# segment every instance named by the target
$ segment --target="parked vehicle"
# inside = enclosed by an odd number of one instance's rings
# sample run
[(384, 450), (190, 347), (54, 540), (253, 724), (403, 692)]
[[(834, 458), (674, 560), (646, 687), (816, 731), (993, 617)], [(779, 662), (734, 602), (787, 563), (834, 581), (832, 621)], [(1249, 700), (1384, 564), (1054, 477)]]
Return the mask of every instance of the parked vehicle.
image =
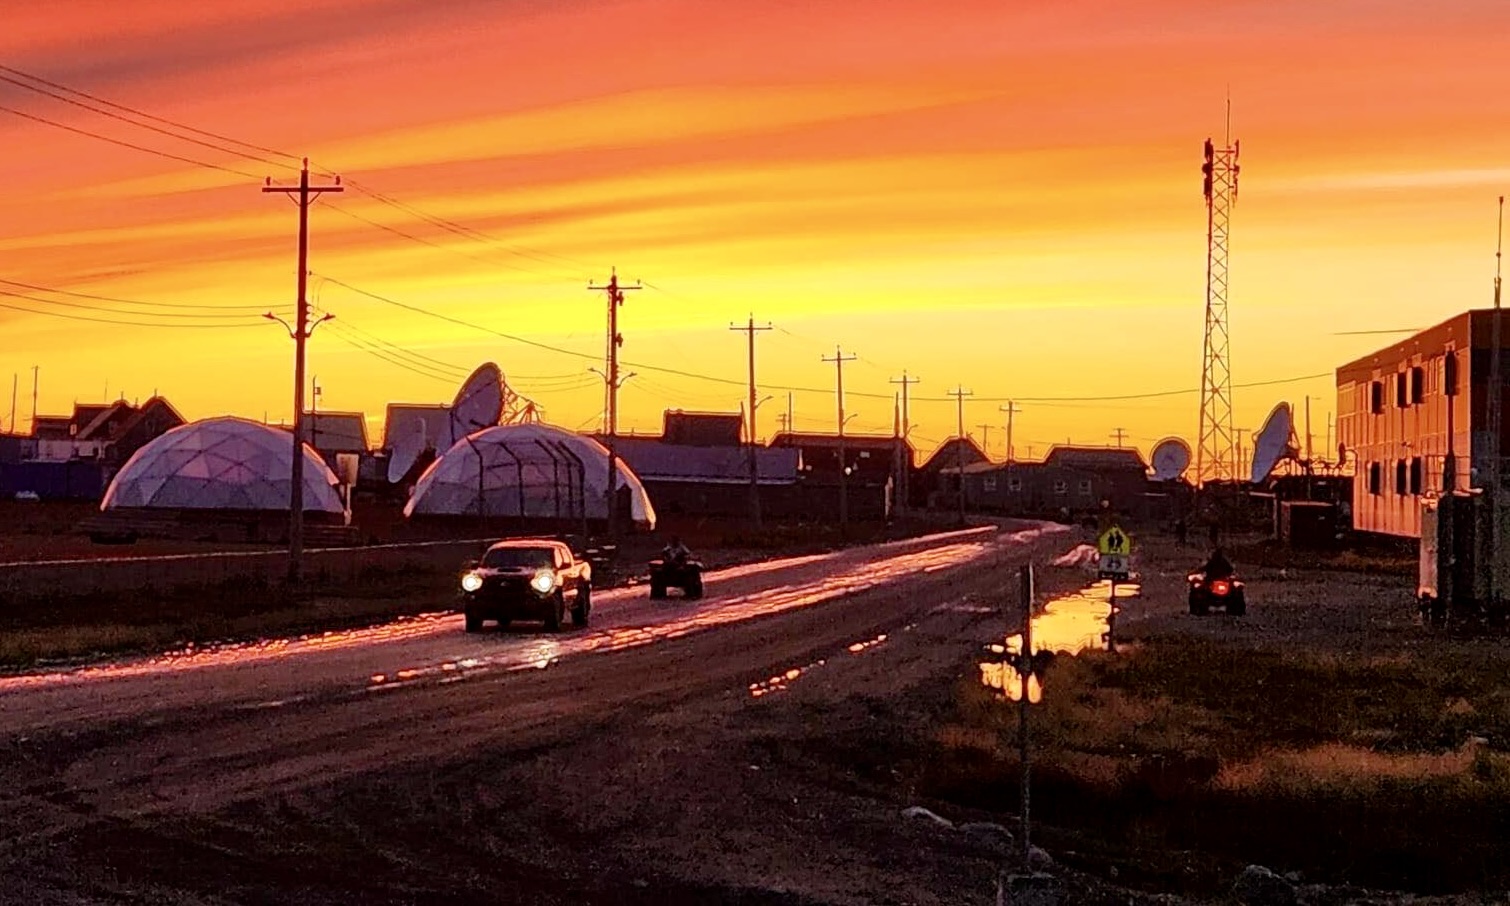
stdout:
[(579, 627), (586, 626), (590, 617), (592, 570), (590, 564), (577, 558), (565, 542), (545, 539), (516, 539), (493, 544), (479, 562), (462, 574), (460, 581), (466, 632), (479, 632), (486, 620), (495, 620), (502, 629), (515, 619), (541, 619), (548, 631), (560, 631), (569, 608), (573, 624)]
[(1208, 579), (1206, 572), (1196, 572), (1188, 575), (1189, 591), (1188, 600), (1190, 613), (1194, 615), (1207, 615), (1213, 607), (1221, 607), (1227, 614), (1240, 616), (1245, 614), (1246, 608), (1244, 583), (1234, 575)]

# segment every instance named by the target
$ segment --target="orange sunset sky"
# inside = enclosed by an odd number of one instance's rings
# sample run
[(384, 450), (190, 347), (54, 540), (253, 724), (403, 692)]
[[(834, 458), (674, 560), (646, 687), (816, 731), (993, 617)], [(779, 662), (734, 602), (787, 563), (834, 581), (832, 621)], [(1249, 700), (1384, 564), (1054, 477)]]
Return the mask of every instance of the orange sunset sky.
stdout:
[[(601, 417), (602, 385), (587, 369), (603, 351), (605, 303), (585, 286), (617, 272), (648, 283), (621, 310), (625, 360), (719, 379), (637, 368), (621, 394), (623, 430), (657, 431), (663, 407), (736, 410), (744, 396), (745, 338), (726, 328), (750, 314), (779, 328), (757, 340), (761, 382), (793, 388), (799, 429), (833, 430), (834, 344), (861, 357), (844, 371), (852, 431), (891, 431), (893, 376), (916, 374), (915, 439), (924, 452), (956, 430), (950, 387), (973, 389), (965, 423), (1000, 458), (1004, 400), (1018, 399), (1016, 452), (1041, 456), (1048, 442), (1108, 443), (1118, 427), (1143, 450), (1168, 433), (1195, 440), (1198, 394), (1092, 401), (1199, 387), (1206, 218), (1199, 173), (1202, 140), (1221, 136), (1229, 84), (1244, 170), (1233, 230), (1231, 317), (1237, 427), (1255, 429), (1275, 402), (1311, 403), (1318, 445), (1335, 402), (1330, 376), (1247, 389), (1239, 385), (1321, 374), (1393, 338), (1342, 332), (1420, 327), (1491, 300), (1496, 198), (1510, 182), (1510, 60), (1504, 49), (1510, 6), (1499, 2), (1313, 0), (1094, 2), (547, 0), (261, 0), (257, 2), (62, 0), (8, 8), (0, 35), (1, 64), (204, 130), (311, 159), (316, 167), (487, 236), (460, 235), (352, 190), (313, 209), (310, 299), (338, 317), (311, 341), (310, 371), (324, 388), (320, 408), (367, 412), (376, 440), (387, 401), (448, 401), (468, 370), (491, 359), (559, 425), (585, 429)], [(239, 172), (206, 169), (106, 143), (0, 110), (0, 279), (130, 300), (0, 296), (0, 375), (20, 374), (17, 428), (26, 429), (34, 364), (44, 415), (84, 401), (164, 393), (190, 419), (225, 413), (290, 418), (292, 342), (256, 312), (293, 308), (296, 208), (259, 190), (260, 178), (293, 179), (289, 158), (254, 159), (172, 139), (0, 81), (0, 106)], [(382, 303), (339, 284), (581, 354), (555, 353)], [(787, 391), (770, 389), (760, 433), (775, 432)]]

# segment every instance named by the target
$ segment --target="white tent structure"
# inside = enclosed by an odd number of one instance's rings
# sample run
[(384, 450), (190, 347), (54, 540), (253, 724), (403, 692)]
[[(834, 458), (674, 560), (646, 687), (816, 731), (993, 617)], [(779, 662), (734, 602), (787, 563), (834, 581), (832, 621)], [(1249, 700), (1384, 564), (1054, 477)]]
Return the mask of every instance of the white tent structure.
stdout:
[[(139, 449), (117, 473), (104, 495), (101, 510), (133, 508), (203, 509), (288, 512), (290, 501), (293, 438), (290, 433), (240, 418), (224, 417), (209, 419), (174, 428)], [(304, 510), (337, 514), (343, 513), (337, 478), (317, 453), (304, 444)]]
[[(592, 438), (543, 424), (515, 424), (489, 427), (461, 439), (435, 461), (420, 478), (404, 511), (406, 515), (473, 515), (532, 518), (583, 518), (603, 520), (607, 513), (608, 452), (604, 446)], [(636, 524), (654, 529), (656, 514), (642, 482), (621, 459), (616, 461), (617, 488), (629, 490), (631, 517)]]

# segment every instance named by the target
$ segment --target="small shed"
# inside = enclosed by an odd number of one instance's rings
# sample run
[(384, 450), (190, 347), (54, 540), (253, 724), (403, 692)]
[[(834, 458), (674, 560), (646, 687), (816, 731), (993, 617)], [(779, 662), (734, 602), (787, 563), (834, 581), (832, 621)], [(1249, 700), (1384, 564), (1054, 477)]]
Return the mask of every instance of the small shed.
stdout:
[(1336, 546), (1339, 540), (1340, 526), (1340, 512), (1337, 504), (1321, 501), (1280, 501), (1279, 506), (1279, 537), (1281, 542), (1293, 548), (1311, 550), (1324, 549)]

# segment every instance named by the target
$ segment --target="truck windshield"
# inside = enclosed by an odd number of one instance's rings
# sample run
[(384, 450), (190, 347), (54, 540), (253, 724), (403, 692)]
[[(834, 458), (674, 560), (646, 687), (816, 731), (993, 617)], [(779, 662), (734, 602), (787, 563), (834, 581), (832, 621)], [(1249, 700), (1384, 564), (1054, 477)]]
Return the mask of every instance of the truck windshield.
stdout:
[(555, 563), (552, 549), (516, 548), (501, 548), (488, 551), (483, 558), (482, 566), (490, 569), (551, 568)]

